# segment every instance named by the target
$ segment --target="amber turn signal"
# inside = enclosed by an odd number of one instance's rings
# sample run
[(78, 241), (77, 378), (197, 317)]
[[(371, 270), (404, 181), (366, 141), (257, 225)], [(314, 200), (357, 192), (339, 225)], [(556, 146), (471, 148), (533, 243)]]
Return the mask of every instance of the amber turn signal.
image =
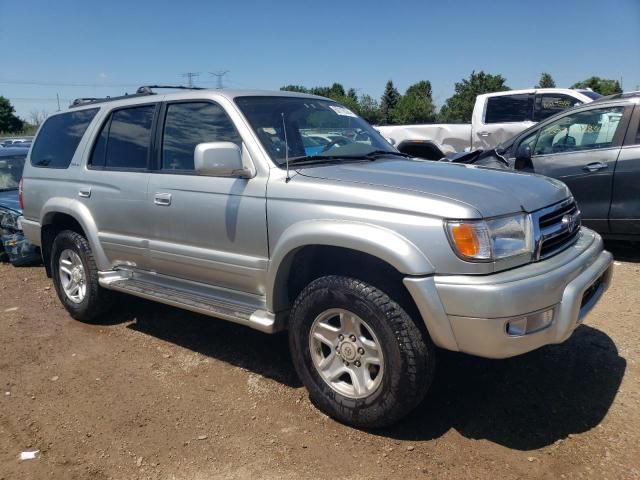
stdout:
[(450, 227), (451, 236), (456, 248), (461, 255), (468, 257), (475, 257), (481, 252), (480, 242), (476, 228), (469, 224), (455, 224)]

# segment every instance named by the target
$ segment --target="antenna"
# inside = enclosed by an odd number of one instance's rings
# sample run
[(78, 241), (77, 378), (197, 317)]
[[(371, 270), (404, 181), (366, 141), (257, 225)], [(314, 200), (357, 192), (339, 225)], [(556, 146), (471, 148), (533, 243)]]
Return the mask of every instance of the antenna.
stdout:
[(229, 73), (229, 69), (225, 71), (213, 72), (209, 72), (212, 77), (216, 77), (217, 81), (217, 89), (223, 89), (223, 85), (222, 80), (224, 76), (225, 75)]
[(286, 176), (285, 183), (288, 183), (290, 180), (289, 169), (289, 165), (288, 144), (286, 126), (284, 113), (282, 111), (281, 113), (285, 144), (285, 156), (286, 172)]

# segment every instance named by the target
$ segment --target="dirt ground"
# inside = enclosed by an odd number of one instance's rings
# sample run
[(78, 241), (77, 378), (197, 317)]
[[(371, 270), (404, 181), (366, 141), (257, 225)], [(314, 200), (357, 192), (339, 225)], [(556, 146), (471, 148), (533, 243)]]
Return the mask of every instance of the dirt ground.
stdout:
[[(606, 296), (567, 342), (509, 360), (493, 361), (440, 351), (437, 378), (427, 399), (416, 412), (392, 428), (368, 433), (336, 423), (313, 408), (290, 363), (286, 335), (268, 336), (240, 326), (132, 298), (124, 298), (106, 324), (90, 325), (72, 320), (61, 307), (43, 268), (16, 268), (0, 264), (0, 480), (53, 478), (58, 479), (305, 479), (436, 478), (467, 479), (565, 478), (640, 479), (640, 254), (638, 246), (610, 245), (617, 258), (613, 284)], [(21, 451), (40, 450), (39, 458), (20, 461)]]

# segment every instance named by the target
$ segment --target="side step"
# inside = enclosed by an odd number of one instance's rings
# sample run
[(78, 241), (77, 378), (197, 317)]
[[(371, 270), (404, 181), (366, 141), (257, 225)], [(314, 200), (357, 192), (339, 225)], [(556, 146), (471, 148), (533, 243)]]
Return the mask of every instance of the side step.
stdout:
[(266, 311), (257, 301), (258, 296), (220, 289), (210, 289), (207, 295), (201, 292), (202, 288), (196, 289), (177, 288), (168, 284), (167, 279), (161, 277), (153, 281), (135, 278), (130, 272), (108, 272), (100, 276), (100, 285), (111, 290), (118, 291), (190, 311), (242, 324), (266, 333), (272, 333), (276, 331), (275, 315)]

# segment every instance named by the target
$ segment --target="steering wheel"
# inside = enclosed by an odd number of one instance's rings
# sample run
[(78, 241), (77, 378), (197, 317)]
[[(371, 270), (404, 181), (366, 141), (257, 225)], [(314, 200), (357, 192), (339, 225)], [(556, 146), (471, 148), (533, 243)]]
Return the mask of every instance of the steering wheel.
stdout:
[(337, 138), (337, 139), (330, 141), (321, 151), (321, 153), (327, 152), (336, 146), (343, 146), (354, 142), (346, 138)]

